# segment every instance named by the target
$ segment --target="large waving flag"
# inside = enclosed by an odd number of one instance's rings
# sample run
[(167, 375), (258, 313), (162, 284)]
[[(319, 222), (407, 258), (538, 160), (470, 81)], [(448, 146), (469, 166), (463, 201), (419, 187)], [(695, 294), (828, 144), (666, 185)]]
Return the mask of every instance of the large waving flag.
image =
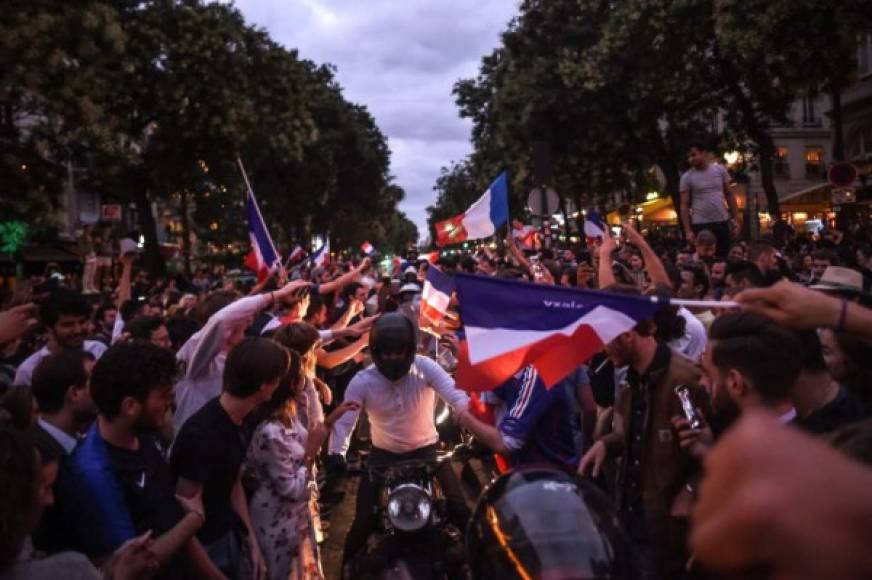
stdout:
[(499, 227), (506, 223), (508, 219), (508, 189), (506, 172), (502, 172), (482, 196), (464, 213), (436, 224), (437, 244), (441, 246), (458, 243), (468, 240), (482, 239), (494, 235)]
[(261, 213), (254, 194), (240, 160), (239, 162), (246, 185), (247, 190), (246, 201), (246, 206), (251, 249), (244, 261), (245, 265), (256, 273), (259, 280), (264, 280), (281, 265), (281, 258), (275, 247)]
[(451, 295), (454, 291), (454, 283), (451, 277), (431, 266), (427, 271), (422, 293), (419, 325), (424, 328), (439, 324), (446, 314), (449, 304)]
[(461, 343), (457, 381), (463, 389), (478, 391), (492, 389), (507, 380), (527, 365), (534, 365), (547, 386), (553, 386), (619, 335), (632, 329), (638, 322), (649, 318), (664, 305), (663, 300), (656, 298), (542, 285), (457, 273), (455, 280), (465, 335)]

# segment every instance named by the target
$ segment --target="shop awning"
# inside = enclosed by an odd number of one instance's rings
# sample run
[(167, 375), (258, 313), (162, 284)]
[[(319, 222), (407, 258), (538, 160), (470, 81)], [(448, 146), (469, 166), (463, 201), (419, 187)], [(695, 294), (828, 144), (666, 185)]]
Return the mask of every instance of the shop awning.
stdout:
[[(638, 205), (642, 210), (641, 215), (643, 223), (677, 224), (678, 220), (678, 215), (674, 207), (670, 197), (666, 196), (649, 201), (644, 202)], [(618, 211), (607, 213), (607, 221), (611, 224), (617, 225), (621, 223), (621, 219)]]

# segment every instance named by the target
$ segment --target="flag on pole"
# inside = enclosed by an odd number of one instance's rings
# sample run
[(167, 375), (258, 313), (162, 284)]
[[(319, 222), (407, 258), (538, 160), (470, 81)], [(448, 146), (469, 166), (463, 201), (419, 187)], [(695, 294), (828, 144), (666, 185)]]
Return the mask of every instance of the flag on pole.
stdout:
[(369, 256), (373, 256), (372, 255), (375, 251), (374, 247), (368, 241), (364, 241), (361, 245), (361, 249), (365, 255)]
[(247, 188), (246, 201), (246, 206), (251, 249), (244, 261), (245, 265), (257, 274), (258, 280), (262, 281), (281, 266), (281, 259), (275, 247), (263, 218), (241, 160), (237, 159)]
[(607, 227), (606, 225), (598, 214), (594, 209), (590, 209), (585, 213), (584, 232), (589, 244), (598, 239), (602, 239), (607, 235), (606, 231)]
[(437, 245), (441, 246), (490, 237), (495, 234), (497, 229), (508, 221), (508, 189), (506, 172), (502, 172), (479, 199), (464, 213), (437, 223), (435, 227), (437, 236)]
[(316, 252), (312, 254), (311, 259), (315, 267), (325, 267), (329, 264), (330, 256), (330, 244), (328, 238), (321, 247)]
[(461, 343), (457, 376), (458, 385), (467, 390), (488, 390), (500, 385), (526, 366), (534, 366), (547, 386), (552, 387), (619, 335), (630, 330), (639, 322), (649, 318), (668, 302), (656, 297), (628, 295), (535, 284), (458, 273), (454, 278), (464, 326), (464, 337)]
[(434, 267), (430, 267), (427, 271), (422, 293), (420, 308), (420, 317), (419, 326), (424, 327), (438, 325), (445, 315), (454, 289), (453, 279)]

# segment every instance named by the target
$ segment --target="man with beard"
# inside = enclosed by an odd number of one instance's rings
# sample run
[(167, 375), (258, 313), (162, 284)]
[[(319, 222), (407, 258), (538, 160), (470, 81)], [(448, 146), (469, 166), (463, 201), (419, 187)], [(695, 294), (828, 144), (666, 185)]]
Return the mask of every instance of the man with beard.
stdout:
[(796, 334), (761, 316), (748, 312), (731, 312), (717, 318), (710, 329), (708, 347), (701, 360), (702, 376), (700, 382), (710, 394), (713, 409), (712, 428), (704, 424), (701, 429), (691, 429), (686, 419), (678, 413), (672, 419), (683, 448), (699, 459), (707, 454), (716, 436), (724, 431), (742, 414), (752, 410), (763, 410), (777, 417), (780, 422), (787, 424), (797, 424), (797, 412), (792, 401), (793, 389), (801, 371), (802, 345)]
[(222, 578), (221, 574), (212, 564), (194, 535), (204, 524), (202, 500), (199, 496), (191, 499), (176, 498), (170, 470), (152, 433), (163, 426), (173, 399), (173, 383), (177, 373), (175, 357), (170, 351), (145, 342), (119, 343), (108, 350), (92, 370), (90, 390), (99, 417), (67, 460), (58, 484), (58, 498), (63, 547), (80, 551), (97, 560), (109, 556), (125, 542), (150, 530), (156, 538), (151, 548), (160, 564), (160, 578)]
[[(690, 388), (696, 405), (706, 407), (704, 393), (695, 387), (699, 375), (694, 363), (654, 338), (655, 324), (650, 319), (639, 323), (633, 329), (618, 336), (606, 346), (606, 353), (615, 367), (628, 366), (627, 387), (622, 390), (614, 406), (613, 432), (596, 442), (582, 458), (578, 473), (598, 475), (605, 460), (622, 457), (616, 484), (616, 500), (622, 523), (642, 557), (646, 571), (645, 578), (681, 579), (685, 577), (687, 522), (686, 513), (677, 518), (673, 508), (697, 468), (692, 458), (680, 448), (669, 418), (681, 412), (681, 403), (674, 391), (677, 386), (686, 385)], [(621, 287), (611, 287), (613, 291), (632, 292)]]
[(89, 322), (90, 308), (85, 298), (80, 294), (67, 291), (59, 291), (40, 307), (40, 317), (48, 332), (48, 341), (46, 345), (26, 359), (17, 369), (15, 384), (30, 386), (33, 373), (40, 361), (51, 354), (67, 349), (84, 350), (92, 354), (98, 360), (107, 347), (99, 341), (86, 340), (89, 330)]

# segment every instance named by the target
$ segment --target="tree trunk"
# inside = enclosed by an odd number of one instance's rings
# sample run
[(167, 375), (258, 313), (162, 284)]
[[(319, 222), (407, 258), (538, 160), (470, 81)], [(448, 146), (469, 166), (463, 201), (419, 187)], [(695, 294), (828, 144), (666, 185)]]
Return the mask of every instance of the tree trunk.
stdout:
[(161, 253), (157, 238), (157, 225), (154, 217), (148, 192), (147, 180), (143, 178), (135, 181), (132, 193), (139, 217), (139, 226), (145, 241), (143, 259), (146, 270), (153, 276), (160, 276), (166, 273), (166, 263)]
[(681, 175), (677, 164), (672, 159), (662, 159), (657, 162), (665, 176), (666, 182), (665, 191), (669, 196), (673, 204), (674, 209), (679, 216), (679, 227), (681, 227), (680, 220), (680, 181)]
[(184, 265), (184, 271), (186, 276), (191, 277), (191, 272), (190, 255), (191, 251), (190, 242), (190, 222), (188, 212), (188, 190), (182, 189), (180, 193), (180, 208), (182, 228), (182, 250)]
[(761, 183), (766, 195), (769, 213), (775, 220), (781, 220), (780, 203), (774, 181), (773, 168), (773, 163), (775, 151), (774, 143), (771, 136), (768, 132), (760, 132), (756, 137), (758, 148), (759, 163), (760, 167)]
[(843, 116), (841, 98), (841, 90), (837, 88), (831, 92), (832, 104), (832, 118), (834, 139), (833, 142), (833, 163), (845, 160), (844, 140), (843, 131)]

